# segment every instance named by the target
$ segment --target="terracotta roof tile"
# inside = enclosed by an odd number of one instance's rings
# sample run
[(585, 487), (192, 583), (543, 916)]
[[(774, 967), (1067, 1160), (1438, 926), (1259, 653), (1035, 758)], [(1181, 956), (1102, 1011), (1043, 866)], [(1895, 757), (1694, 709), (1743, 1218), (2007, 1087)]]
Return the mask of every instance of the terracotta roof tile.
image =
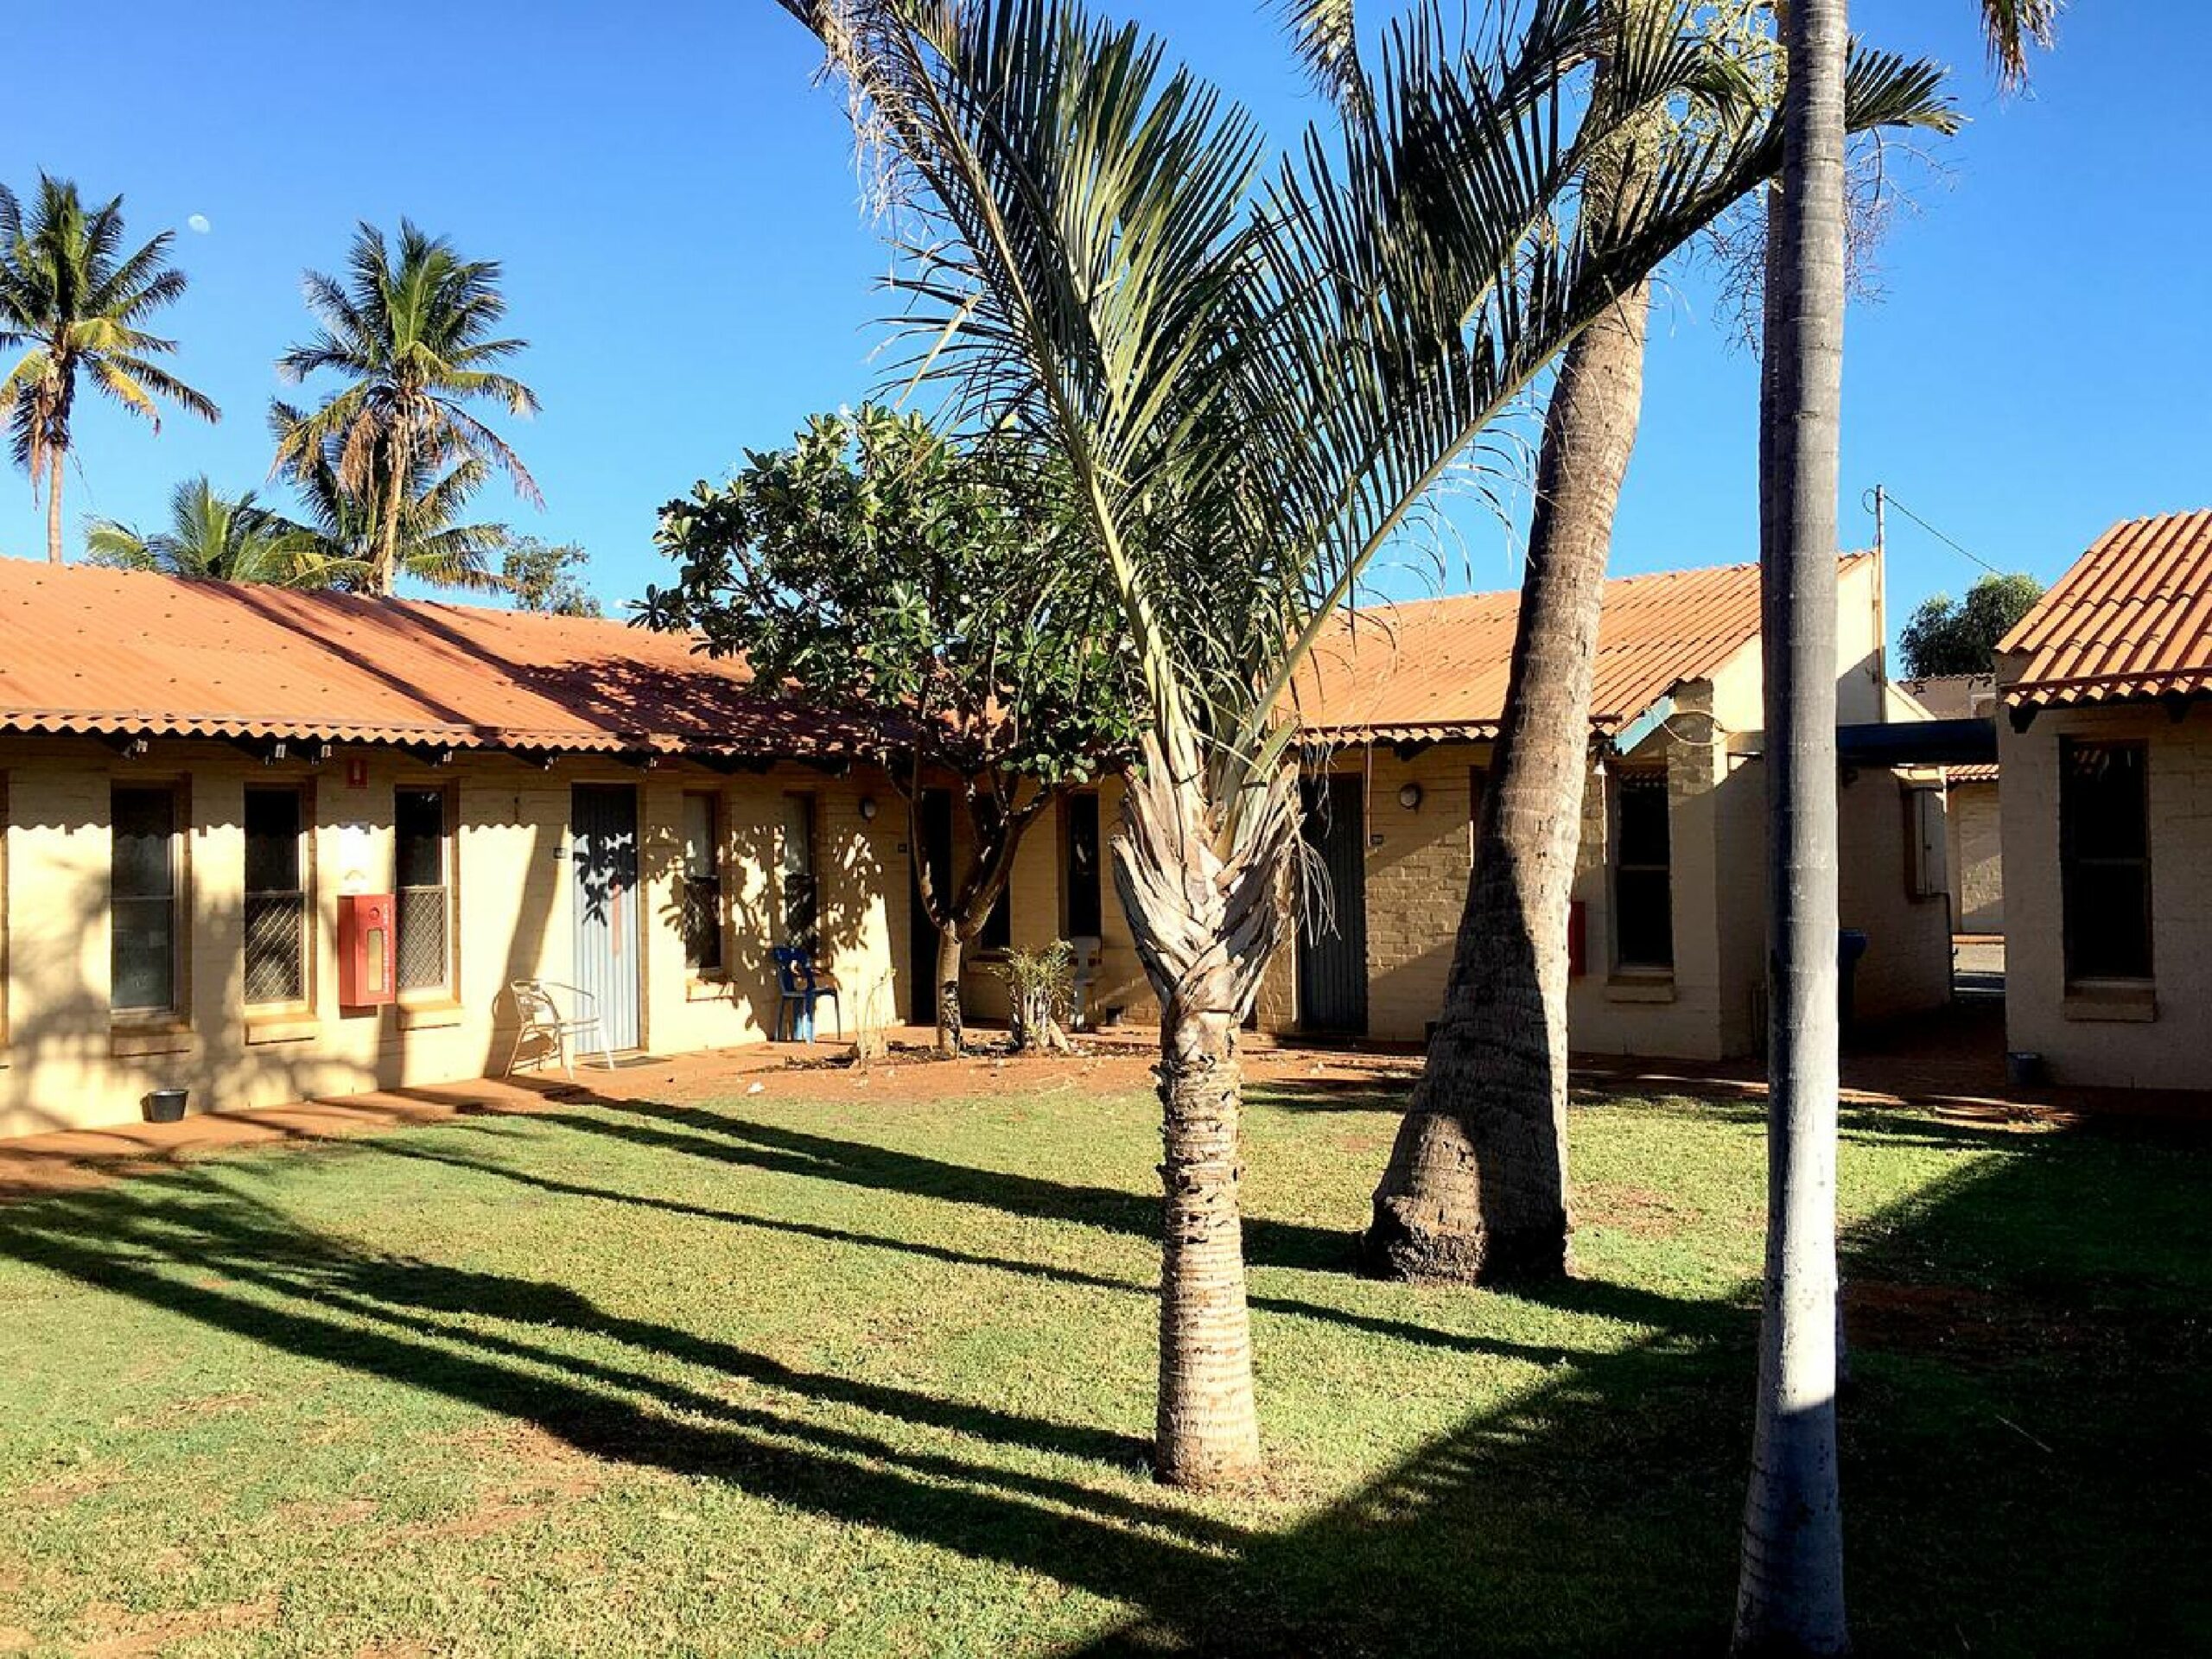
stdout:
[(1999, 645), (2006, 666), (2005, 700), (2010, 705), (2040, 706), (2212, 692), (2212, 510), (2127, 520), (2107, 531)]
[(742, 663), (695, 655), (687, 639), (633, 628), (620, 621), (531, 615), (460, 605), (325, 594), (0, 558), (0, 731), (275, 738), (569, 752), (695, 751), (750, 756), (852, 753), (867, 742), (866, 728), (757, 695)]
[[(1508, 591), (1396, 603), (1363, 609), (1324, 642), (1295, 687), (1298, 706), (1309, 729), (1336, 737), (1414, 741), (1494, 736), (1502, 716), (1520, 595)], [(1753, 563), (1611, 579), (1605, 586), (1590, 714), (1594, 728), (1610, 734), (1630, 723), (1676, 685), (1713, 674), (1731, 654), (1758, 638), (1760, 624), (1759, 572)], [(1842, 561), (1846, 569), (1868, 555), (1854, 554)]]

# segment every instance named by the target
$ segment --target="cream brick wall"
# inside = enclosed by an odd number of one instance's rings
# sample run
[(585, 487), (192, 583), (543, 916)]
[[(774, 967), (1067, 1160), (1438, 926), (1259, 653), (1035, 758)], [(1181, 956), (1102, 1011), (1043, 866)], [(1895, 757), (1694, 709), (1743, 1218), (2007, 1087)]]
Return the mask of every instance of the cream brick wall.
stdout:
[[(2023, 734), (1999, 720), (2000, 791), (2006, 949), (2007, 1041), (2010, 1048), (2042, 1053), (2053, 1079), (2066, 1084), (2190, 1089), (2212, 1088), (2212, 708), (2199, 703), (2178, 723), (2158, 708), (2045, 709)], [(2091, 1020), (2079, 1004), (2069, 1010), (2063, 944), (2058, 772), (2059, 740), (2063, 737), (2141, 740), (2147, 750), (2155, 1019), (2145, 1023)]]
[(1999, 783), (1955, 784), (1947, 791), (1947, 853), (1956, 930), (1964, 934), (2001, 934), (2004, 931), (2003, 873)]
[[(510, 980), (575, 977), (566, 836), (570, 785), (588, 780), (635, 785), (640, 802), (641, 1042), (659, 1052), (761, 1039), (776, 1003), (767, 946), (781, 938), (773, 839), (786, 789), (817, 796), (825, 961), (848, 988), (848, 1020), (894, 998), (890, 943), (905, 925), (904, 889), (887, 884), (899, 826), (861, 822), (856, 803), (873, 785), (792, 766), (734, 779), (688, 767), (645, 772), (567, 761), (543, 772), (504, 757), (464, 757), (435, 769), (381, 751), (370, 755), (366, 787), (349, 790), (342, 759), (324, 767), (264, 766), (222, 745), (156, 742), (149, 756), (125, 760), (95, 743), (19, 739), (0, 745), (6, 810), (4, 881), (4, 1047), (0, 1047), (0, 1135), (114, 1122), (137, 1116), (143, 1093), (157, 1086), (190, 1087), (194, 1109), (236, 1108), (476, 1076), (505, 1065), (514, 1029)], [(454, 789), (457, 802), (455, 995), (411, 995), (403, 1008), (346, 1012), (337, 1006), (336, 921), (340, 893), (389, 888), (393, 787), (409, 783)], [(155, 1031), (109, 1014), (110, 789), (127, 779), (182, 782), (188, 791), (181, 908), (189, 922), (178, 1019)], [(314, 920), (306, 1004), (247, 1017), (243, 987), (243, 802), (248, 784), (296, 780), (312, 789)], [(723, 801), (727, 981), (702, 983), (685, 970), (676, 922), (683, 792), (707, 790)]]

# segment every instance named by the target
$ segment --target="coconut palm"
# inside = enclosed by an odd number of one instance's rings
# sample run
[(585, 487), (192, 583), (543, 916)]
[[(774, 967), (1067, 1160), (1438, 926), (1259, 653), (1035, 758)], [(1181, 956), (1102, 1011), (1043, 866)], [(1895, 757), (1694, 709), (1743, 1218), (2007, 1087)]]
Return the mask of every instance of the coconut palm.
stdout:
[(365, 507), (369, 516), (372, 590), (388, 594), (408, 562), (401, 550), (419, 505), (452, 480), (453, 493), (464, 499), (495, 468), (507, 474), (518, 494), (536, 504), (543, 499), (527, 468), (504, 440), (470, 412), (467, 404), (490, 398), (518, 416), (533, 414), (539, 405), (531, 390), (498, 367), (520, 353), (528, 342), (495, 334), (506, 309), (497, 262), (462, 260), (447, 238), (431, 237), (404, 219), (395, 246), (373, 225), (360, 224), (349, 253), (346, 280), (310, 271), (304, 279), (308, 304), (318, 325), (313, 338), (278, 359), (279, 374), (296, 383), (330, 372), (346, 382), (310, 412), (280, 405), (291, 421), (278, 435), (276, 470), (289, 473), (312, 492), (315, 474), (326, 467), (346, 499)]
[(168, 401), (212, 423), (220, 417), (217, 405), (153, 360), (175, 352), (175, 342), (145, 332), (143, 322), (184, 293), (188, 278), (167, 262), (174, 232), (164, 231), (131, 253), (124, 253), (121, 197), (87, 209), (74, 182), (43, 175), (28, 213), (12, 192), (0, 185), (0, 351), (25, 350), (0, 381), (0, 413), (8, 416), (13, 458), (30, 474), (35, 495), (43, 475), (47, 494), (48, 559), (61, 563), (63, 471), (73, 442), (73, 416), (80, 377), (87, 377), (98, 391), (160, 429), (160, 404)]
[(361, 562), (339, 554), (315, 531), (259, 505), (253, 492), (232, 498), (219, 493), (204, 475), (179, 484), (170, 496), (168, 529), (148, 534), (112, 519), (94, 518), (86, 533), (88, 562), (118, 569), (155, 571), (179, 576), (313, 588), (350, 586), (366, 571)]
[[(399, 493), (397, 524), (387, 523), (380, 506), (391, 495), (380, 485), (365, 496), (344, 482), (341, 440), (333, 437), (315, 454), (288, 465), (287, 473), (302, 505), (307, 526), (327, 558), (346, 563), (355, 574), (345, 585), (388, 594), (397, 576), (407, 576), (431, 586), (487, 591), (505, 589), (499, 567), (512, 538), (505, 524), (458, 522), (469, 500), (487, 480), (490, 468), (480, 457), (416, 454), (409, 480)], [(279, 437), (299, 428), (307, 417), (294, 406), (272, 401), (270, 426)]]
[(1272, 168), (1249, 118), (1135, 29), (1096, 21), (1070, 0), (781, 0), (826, 41), (910, 237), (893, 275), (919, 335), (910, 372), (973, 424), (1010, 427), (1067, 469), (1084, 529), (1110, 574), (1141, 680), (1147, 721), (1115, 849), (1116, 882), (1161, 1013), (1164, 1230), (1156, 1466), (1162, 1479), (1200, 1486), (1248, 1475), (1259, 1464), (1238, 1210), (1238, 1028), (1283, 933), (1298, 818), (1293, 683), (1357, 579), (1449, 476), (1479, 464), (1484, 433), (1563, 346), (1712, 215), (1779, 162), (1779, 135), (1761, 124), (1723, 123), (1663, 161), (1649, 188), (1598, 217), (1576, 212), (1591, 161), (1678, 97), (1718, 93), (1732, 67), (1688, 30), (1686, 3), (1615, 27), (1592, 0), (1532, 0), (1475, 49), (1462, 47), (1434, 3), (1384, 37), (1375, 63), (1344, 66), (1366, 88)]
[[(1845, 172), (1847, 0), (1789, 0), (1783, 16), (1785, 167), (1770, 209), (1760, 419), (1761, 553), (1768, 806), (1769, 1031), (1768, 1226), (1754, 1450), (1745, 1513), (1733, 1647), (1737, 1654), (1833, 1655), (1848, 1650), (1836, 1440), (1838, 1303), (1834, 1213), (1840, 1069), (1836, 987), (1836, 547), (1846, 251)], [(1984, 0), (1992, 59), (2008, 82), (2024, 73), (2028, 43), (2050, 39), (2053, 0)]]
[[(1370, 1272), (1433, 1282), (1563, 1274), (1570, 1263), (1567, 1173), (1567, 1006), (1570, 899), (1589, 765), (1588, 715), (1611, 527), (1640, 419), (1650, 282), (1634, 283), (1569, 346), (1551, 393), (1538, 456), (1527, 563), (1504, 705), (1483, 794), (1468, 893), (1443, 1002), (1421, 1075), (1376, 1192), (1362, 1257)], [(1848, 116), (1853, 131), (1890, 125), (1952, 128), (1937, 67), (1866, 52), (1853, 66)], [(1669, 143), (1689, 140), (1712, 113), (1693, 103), (1594, 180), (1605, 200), (1647, 188)], [(1745, 59), (1772, 51), (1758, 0), (1710, 8), (1718, 38)], [(1351, 0), (1337, 0), (1332, 25), (1350, 27)], [(1652, 0), (1605, 0), (1624, 14)]]

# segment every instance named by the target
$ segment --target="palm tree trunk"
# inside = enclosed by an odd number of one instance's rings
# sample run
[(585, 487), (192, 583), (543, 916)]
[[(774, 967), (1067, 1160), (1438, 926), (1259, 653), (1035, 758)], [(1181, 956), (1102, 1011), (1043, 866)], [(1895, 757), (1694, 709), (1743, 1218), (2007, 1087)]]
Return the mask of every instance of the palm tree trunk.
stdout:
[(1297, 823), (1294, 781), (1287, 773), (1249, 791), (1238, 822), (1225, 830), (1195, 779), (1173, 777), (1158, 741), (1147, 741), (1144, 766), (1127, 776), (1122, 830), (1113, 844), (1116, 882), (1141, 960), (1161, 1007), (1161, 1058), (1157, 1075), (1163, 1116), (1163, 1240), (1155, 1467), (1162, 1482), (1196, 1489), (1239, 1484), (1261, 1467), (1242, 1247), (1238, 1147), (1241, 1086), (1236, 1034), (1287, 928), (1286, 877)]
[(1834, 1192), (1838, 1108), (1836, 762), (1836, 539), (1845, 259), (1846, 0), (1791, 0), (1783, 17), (1788, 68), (1783, 184), (1770, 205), (1765, 366), (1762, 382), (1761, 523), (1769, 844), (1770, 1009), (1769, 1212), (1757, 1416), (1733, 1645), (1736, 1654), (1828, 1655), (1847, 1651), (1836, 1443), (1836, 1281)]
[(963, 947), (957, 925), (938, 925), (936, 971), (938, 991), (937, 1048), (941, 1054), (958, 1057), (964, 1048), (964, 1024), (960, 998), (960, 987)]
[(1166, 1483), (1199, 1488), (1245, 1479), (1261, 1463), (1241, 1236), (1238, 1134), (1241, 1093), (1236, 1018), (1227, 1013), (1180, 1008), (1163, 1022), (1160, 1081), (1165, 1156), (1160, 1170), (1165, 1192), (1156, 1444), (1158, 1475)]
[(1641, 283), (1580, 336), (1568, 353), (1548, 406), (1513, 659), (1445, 1002), (1423, 1072), (1377, 1192), (1362, 1255), (1368, 1272), (1400, 1280), (1464, 1282), (1564, 1274), (1570, 1264), (1566, 1143), (1567, 930), (1588, 757), (1588, 715), (1607, 556), (1621, 486), (1637, 435), (1650, 287)]
[(376, 559), (372, 587), (376, 594), (390, 597), (396, 592), (398, 533), (404, 496), (404, 485), (395, 482), (387, 500), (380, 545)]
[(57, 442), (48, 447), (48, 562), (57, 566), (64, 563), (63, 532), (63, 493), (65, 462), (65, 449)]

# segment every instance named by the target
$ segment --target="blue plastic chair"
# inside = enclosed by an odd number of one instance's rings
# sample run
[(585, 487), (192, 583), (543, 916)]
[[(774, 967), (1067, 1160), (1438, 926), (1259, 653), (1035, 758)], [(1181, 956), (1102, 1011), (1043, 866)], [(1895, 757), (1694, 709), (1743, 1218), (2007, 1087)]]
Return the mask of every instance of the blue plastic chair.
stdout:
[(842, 1006), (837, 982), (833, 976), (813, 966), (806, 951), (789, 946), (773, 948), (772, 953), (777, 967), (780, 1001), (772, 1037), (780, 1040), (788, 1017), (791, 1040), (813, 1044), (816, 1032), (816, 1005), (823, 999), (830, 1001), (836, 1010), (836, 1035), (842, 1041)]

